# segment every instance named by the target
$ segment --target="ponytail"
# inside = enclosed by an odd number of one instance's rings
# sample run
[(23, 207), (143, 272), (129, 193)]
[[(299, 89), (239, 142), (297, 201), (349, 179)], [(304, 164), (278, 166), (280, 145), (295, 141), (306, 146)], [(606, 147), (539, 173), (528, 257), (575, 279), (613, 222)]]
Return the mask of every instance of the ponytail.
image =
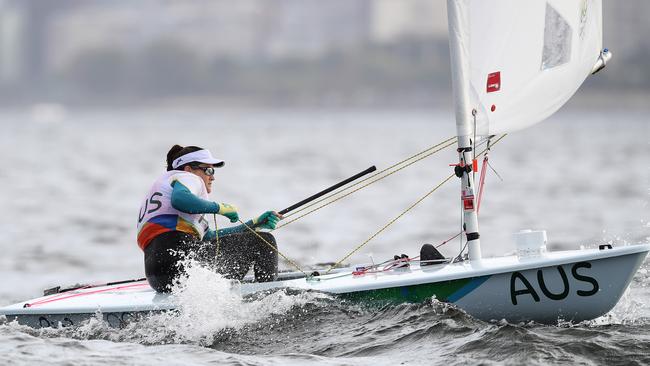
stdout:
[[(177, 144), (172, 146), (168, 152), (166, 157), (167, 165), (167, 171), (174, 170), (173, 165), (174, 160), (186, 154), (200, 150), (204, 150), (202, 148), (195, 146), (188, 146), (184, 147)], [(184, 164), (184, 165), (177, 167), (176, 170), (182, 170), (188, 164)]]
[(183, 147), (177, 144), (173, 146), (172, 146), (168, 153), (166, 158), (167, 164), (167, 171), (169, 171), (173, 170), (173, 169), (172, 165), (174, 160), (178, 157), (180, 151), (183, 150)]

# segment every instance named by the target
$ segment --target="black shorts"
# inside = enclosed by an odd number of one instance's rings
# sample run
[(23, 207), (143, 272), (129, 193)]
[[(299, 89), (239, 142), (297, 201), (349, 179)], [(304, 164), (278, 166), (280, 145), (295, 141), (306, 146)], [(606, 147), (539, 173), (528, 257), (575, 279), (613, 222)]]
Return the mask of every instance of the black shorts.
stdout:
[(227, 278), (242, 280), (252, 266), (254, 270), (255, 280), (259, 282), (273, 281), (277, 278), (278, 264), (278, 252), (269, 246), (277, 247), (274, 237), (269, 233), (261, 232), (257, 233), (266, 240), (268, 244), (252, 233), (240, 233), (219, 237), (218, 252), (217, 254), (217, 241), (197, 241), (195, 237), (187, 233), (176, 231), (172, 231), (156, 236), (144, 250), (145, 272), (148, 281), (152, 288), (159, 292), (168, 292), (176, 279), (183, 273), (182, 260), (189, 257), (213, 269)]

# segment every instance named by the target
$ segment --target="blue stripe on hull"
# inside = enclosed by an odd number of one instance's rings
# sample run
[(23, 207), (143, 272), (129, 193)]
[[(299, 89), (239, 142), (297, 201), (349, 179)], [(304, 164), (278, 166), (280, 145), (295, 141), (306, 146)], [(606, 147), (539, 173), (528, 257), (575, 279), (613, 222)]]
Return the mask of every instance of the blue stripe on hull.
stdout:
[(477, 288), (490, 278), (492, 276), (482, 276), (480, 277), (475, 277), (468, 283), (462, 287), (457, 291), (449, 296), (446, 301), (454, 303)]

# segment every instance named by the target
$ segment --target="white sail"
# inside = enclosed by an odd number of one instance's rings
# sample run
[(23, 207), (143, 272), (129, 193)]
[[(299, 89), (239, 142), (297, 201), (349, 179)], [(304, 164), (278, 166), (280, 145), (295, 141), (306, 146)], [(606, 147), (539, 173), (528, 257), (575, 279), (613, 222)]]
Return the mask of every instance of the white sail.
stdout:
[(449, 19), (450, 37), (456, 37), (462, 46), (460, 58), (469, 63), (469, 86), (468, 91), (470, 108), (477, 110), (477, 135), (500, 134), (528, 127), (547, 118), (568, 101), (591, 72), (599, 56), (602, 46), (602, 29), (601, 0), (452, 0), (458, 11), (453, 14), (466, 19)]

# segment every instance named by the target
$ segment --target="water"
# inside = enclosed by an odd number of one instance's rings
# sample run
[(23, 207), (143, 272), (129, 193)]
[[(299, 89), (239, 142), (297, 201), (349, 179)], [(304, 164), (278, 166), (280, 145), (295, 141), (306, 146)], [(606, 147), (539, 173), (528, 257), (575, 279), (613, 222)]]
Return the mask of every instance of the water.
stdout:
[[(2, 169), (0, 263), (0, 305), (38, 296), (45, 287), (82, 282), (96, 282), (143, 277), (142, 255), (135, 242), (136, 215), (142, 198), (164, 164), (164, 155), (173, 143), (194, 144), (212, 149), (213, 154), (226, 160), (226, 167), (218, 172), (213, 199), (238, 205), (244, 219), (270, 209), (279, 210), (375, 163), (379, 170), (455, 134), (451, 111), (199, 110), (128, 110), (120, 111), (75, 111), (48, 117), (19, 112), (1, 112), (0, 155), (6, 159)], [(650, 264), (646, 260), (623, 299), (610, 314), (590, 322), (552, 326), (482, 322), (440, 302), (373, 308), (317, 293), (280, 291), (242, 299), (217, 275), (197, 268), (176, 292), (183, 308), (179, 315), (159, 315), (123, 329), (112, 329), (95, 320), (75, 329), (34, 330), (13, 324), (0, 324), (0, 364), (180, 364), (357, 364), (549, 364), (650, 364)], [(500, 255), (514, 250), (510, 234), (524, 228), (547, 229), (550, 249), (569, 249), (606, 243), (618, 245), (650, 241), (650, 172), (648, 165), (650, 130), (645, 111), (590, 111), (565, 109), (543, 124), (508, 136), (493, 149), (489, 159), (504, 181), (489, 171), (481, 214), (481, 235), (485, 255)], [(283, 252), (303, 266), (340, 259), (446, 177), (457, 157), (451, 148), (274, 233)], [(459, 216), (457, 181), (443, 187), (348, 260), (351, 264), (389, 258), (398, 253), (416, 254), (424, 242), (438, 243), (457, 233)], [(441, 248), (446, 255), (456, 255), (459, 243), (453, 241)]]

